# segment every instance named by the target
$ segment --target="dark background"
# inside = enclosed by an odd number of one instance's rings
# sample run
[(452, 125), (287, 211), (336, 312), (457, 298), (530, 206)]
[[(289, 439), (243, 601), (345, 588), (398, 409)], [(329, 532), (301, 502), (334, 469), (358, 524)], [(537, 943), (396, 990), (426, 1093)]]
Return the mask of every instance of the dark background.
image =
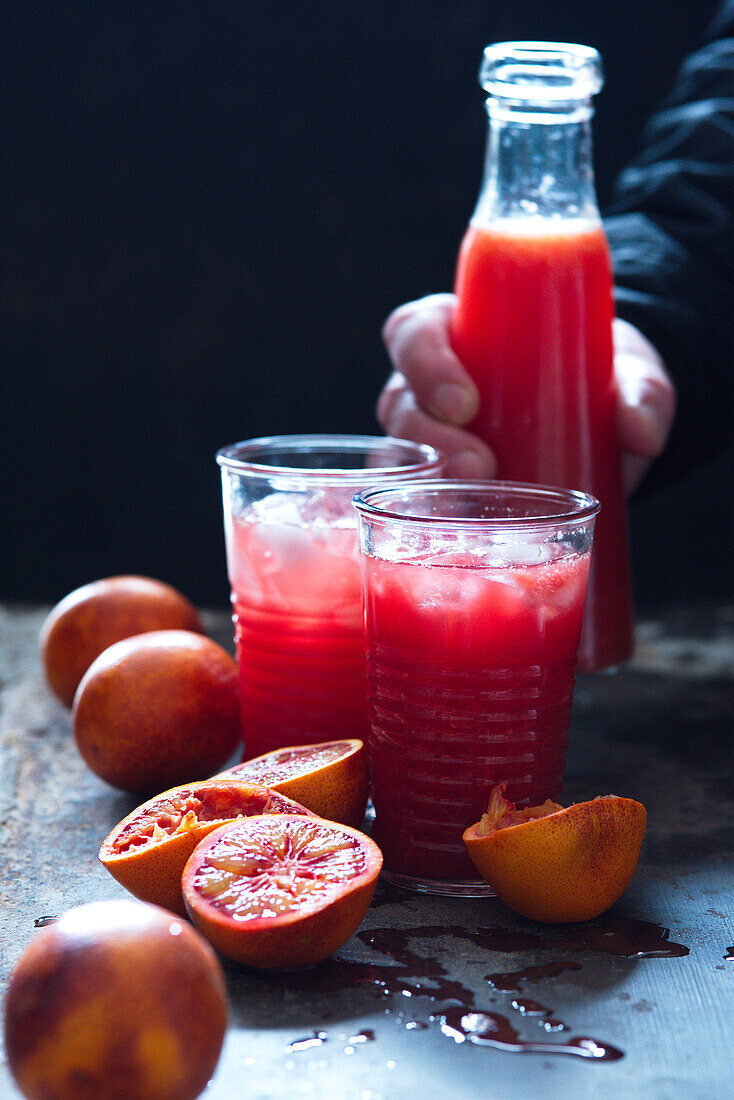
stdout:
[[(85, 581), (120, 572), (142, 572), (173, 583), (202, 605), (223, 605), (227, 598), (216, 448), (254, 435), (303, 431), (376, 432), (373, 403), (389, 368), (378, 334), (385, 315), (402, 301), (451, 286), (456, 250), (479, 189), (486, 123), (476, 75), (484, 44), (506, 38), (545, 38), (586, 42), (601, 50), (608, 75), (595, 120), (596, 176), (602, 205), (609, 198), (613, 176), (635, 152), (643, 121), (665, 93), (684, 54), (695, 46), (716, 5), (703, 0), (584, 2), (454, 0), (371, 2), (128, 3), (10, 5), (2, 19), (3, 269), (0, 303), (4, 446), (0, 598), (53, 601)], [(730, 593), (731, 500), (727, 456), (633, 503), (635, 586), (641, 608), (672, 599)], [(710, 528), (718, 485), (729, 518)]]

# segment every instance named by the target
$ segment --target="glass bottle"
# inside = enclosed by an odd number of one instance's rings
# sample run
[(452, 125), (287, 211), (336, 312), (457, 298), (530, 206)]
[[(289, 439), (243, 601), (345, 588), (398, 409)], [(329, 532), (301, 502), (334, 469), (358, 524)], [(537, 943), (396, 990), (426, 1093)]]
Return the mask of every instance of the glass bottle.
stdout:
[(583, 490), (601, 500), (578, 665), (584, 671), (612, 666), (629, 657), (632, 646), (632, 612), (627, 521), (616, 427), (612, 337), (613, 303), (610, 257), (595, 194), (591, 139), (592, 97), (603, 84), (601, 57), (590, 47), (565, 43), (511, 42), (486, 48), (479, 81), (488, 93), (489, 130), (485, 174), (477, 205), (460, 249), (455, 285), (458, 301), (451, 328), (452, 346), (480, 389), (481, 407), (472, 429), (491, 446), (498, 460), (498, 478)]

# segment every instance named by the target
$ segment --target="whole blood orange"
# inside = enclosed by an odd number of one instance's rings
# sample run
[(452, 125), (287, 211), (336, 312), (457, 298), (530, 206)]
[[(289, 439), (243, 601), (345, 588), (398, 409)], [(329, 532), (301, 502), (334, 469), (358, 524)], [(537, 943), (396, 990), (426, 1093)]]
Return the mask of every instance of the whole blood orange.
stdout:
[(197, 846), (187, 863), (182, 876), (183, 898), (192, 921), (219, 952), (248, 966), (266, 969), (304, 967), (323, 961), (356, 931), (370, 904), (382, 864), (382, 854), (372, 839), (350, 827), (325, 820), (293, 815), (252, 817), (217, 829)]
[(214, 779), (177, 787), (154, 797), (133, 811), (112, 830), (101, 846), (99, 857), (101, 863), (119, 883), (137, 897), (186, 916), (181, 890), (181, 875), (187, 860), (198, 843), (215, 828), (238, 817), (276, 813), (299, 813), (309, 815), (308, 810), (290, 798), (261, 786), (232, 779)]
[(646, 824), (646, 810), (638, 801), (613, 795), (603, 796), (565, 808), (549, 800), (541, 806), (516, 810), (513, 804), (504, 798), (505, 783), (500, 783), (491, 793), (487, 812), (480, 821), (465, 830), (463, 839), (472, 862), (508, 908), (532, 920), (551, 923), (577, 922), (592, 919), (610, 907), (628, 887), (636, 869)]
[(112, 644), (125, 638), (152, 630), (182, 629), (204, 634), (204, 629), (195, 607), (179, 592), (168, 584), (147, 577), (122, 575), (98, 580), (74, 590), (60, 601), (48, 615), (41, 629), (40, 643), (41, 657), (48, 683), (53, 693), (66, 707), (71, 708), (76, 690), (82, 677), (97, 656)]
[(74, 700), (72, 723), (77, 746), (89, 768), (110, 785), (136, 793), (149, 794), (191, 781), (204, 779), (223, 766), (235, 749), (240, 737), (236, 664), (226, 651), (207, 637), (187, 631), (157, 631), (125, 639), (106, 649), (92, 664), (81, 681)]
[(283, 748), (243, 762), (228, 770), (223, 775), (264, 785), (298, 801), (319, 816), (334, 821), (358, 827), (364, 819), (368, 796), (368, 768), (364, 743), (356, 738)]
[(221, 967), (212, 949), (188, 923), (158, 908), (130, 900), (95, 902), (70, 910), (36, 936), (17, 966), (10, 983), (5, 1010), (5, 1041), (10, 1068), (23, 1094), (31, 1100), (132, 1100), (194, 1100), (205, 1088), (217, 1064), (227, 1024), (227, 995)]

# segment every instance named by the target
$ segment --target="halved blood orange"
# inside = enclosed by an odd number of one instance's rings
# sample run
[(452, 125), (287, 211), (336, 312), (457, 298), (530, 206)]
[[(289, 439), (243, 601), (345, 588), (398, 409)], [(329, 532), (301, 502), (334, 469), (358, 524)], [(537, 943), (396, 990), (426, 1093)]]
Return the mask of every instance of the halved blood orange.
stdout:
[(382, 854), (374, 842), (356, 829), (329, 821), (284, 814), (248, 818), (219, 828), (202, 841), (189, 858), (182, 876), (183, 897), (191, 920), (219, 953), (252, 967), (268, 969), (306, 967), (324, 960), (355, 932), (368, 909), (382, 865)]
[(264, 785), (298, 801), (324, 819), (359, 827), (364, 819), (368, 796), (368, 767), (364, 743), (358, 739), (341, 740), (283, 748), (243, 762), (227, 770), (222, 775)]
[(567, 923), (592, 919), (610, 907), (623, 893), (634, 875), (646, 826), (646, 809), (635, 800), (614, 795), (603, 796), (565, 808), (549, 800), (542, 805), (518, 810), (503, 796), (507, 785), (504, 781), (492, 790), (487, 811), (479, 821), (464, 831), (463, 839), (472, 862), (508, 908), (532, 920), (550, 923)]
[(232, 779), (224, 780), (213, 779), (173, 788), (147, 801), (133, 811), (114, 828), (102, 844), (99, 854), (100, 861), (116, 880), (135, 896), (186, 917), (181, 891), (181, 875), (187, 860), (198, 843), (209, 833), (223, 824), (242, 816), (285, 813), (299, 813), (311, 817), (310, 811), (293, 800), (262, 786)]

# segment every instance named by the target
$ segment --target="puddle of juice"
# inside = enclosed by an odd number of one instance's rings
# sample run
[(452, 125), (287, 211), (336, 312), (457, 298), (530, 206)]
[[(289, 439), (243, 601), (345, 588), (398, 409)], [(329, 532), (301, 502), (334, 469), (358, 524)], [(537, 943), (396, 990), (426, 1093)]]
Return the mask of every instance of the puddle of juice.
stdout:
[[(551, 980), (582, 969), (582, 963), (575, 959), (561, 958), (523, 968), (485, 975), (490, 988), (509, 997), (508, 1007), (526, 1027), (537, 1027), (542, 1036), (536, 1040), (523, 1037), (504, 1014), (478, 1009), (474, 991), (450, 974), (439, 960), (416, 950), (417, 946), (448, 937), (462, 940), (487, 951), (509, 954), (544, 951), (607, 954), (628, 958), (684, 957), (690, 949), (669, 939), (669, 931), (658, 924), (629, 918), (616, 918), (602, 923), (546, 932), (510, 931), (496, 926), (470, 930), (458, 925), (432, 925), (408, 929), (376, 928), (359, 931), (357, 939), (385, 957), (388, 962), (355, 962), (334, 957), (311, 971), (264, 975), (258, 979), (276, 988), (308, 991), (311, 996), (330, 996), (358, 988), (395, 1007), (412, 1005), (411, 1018), (402, 1025), (407, 1030), (423, 1030), (435, 1024), (451, 1040), (518, 1053), (565, 1054), (601, 1062), (622, 1058), (624, 1053), (606, 1041), (585, 1036), (548, 1040), (549, 1036), (570, 1030), (551, 1008), (525, 995), (525, 984)], [(317, 1031), (290, 1044), (291, 1051), (309, 1050), (327, 1041), (328, 1033)], [(363, 1031), (347, 1040), (350, 1046), (375, 1039), (374, 1031)], [(415, 1010), (415, 998), (434, 1006), (425, 1020)]]
[(557, 1032), (566, 1030), (566, 1025), (561, 1021), (553, 1016), (553, 1012), (538, 1002), (527, 998), (513, 998), (510, 1006), (523, 1017), (537, 1017), (543, 1028), (546, 1032)]
[[(329, 1040), (328, 1032), (322, 1031), (314, 1031), (310, 1036), (292, 1041), (289, 1045), (289, 1050), (294, 1052), (306, 1050), (321, 1046)], [(363, 1029), (363, 1030), (347, 1037), (343, 1037), (346, 1046), (352, 1048), (375, 1040), (375, 1033), (373, 1029)]]
[(550, 963), (531, 967), (516, 971), (504, 973), (487, 974), (486, 979), (492, 987), (501, 992), (522, 992), (522, 987), (520, 983), (524, 981), (556, 977), (566, 971), (578, 971), (582, 968), (581, 964), (573, 961), (555, 961)]
[(306, 1050), (321, 1046), (328, 1041), (328, 1034), (323, 1031), (314, 1031), (310, 1036), (300, 1039), (292, 1041), (289, 1045), (289, 1049), (294, 1052)]
[(441, 1018), (441, 1031), (456, 1042), (468, 1041), (479, 1046), (487, 1046), (515, 1053), (567, 1054), (600, 1061), (619, 1060), (624, 1053), (610, 1044), (586, 1037), (575, 1037), (563, 1042), (541, 1042), (523, 1039), (504, 1016), (496, 1013), (478, 1012), (465, 1012), (460, 1008), (450, 1008)]
[(588, 951), (631, 958), (670, 957), (682, 957), (689, 954), (689, 948), (669, 940), (669, 930), (650, 922), (628, 918), (616, 918), (599, 925), (571, 928), (552, 936), (531, 932), (510, 932), (497, 928), (480, 929), (473, 933), (464, 934), (489, 950), (510, 953), (547, 948), (568, 951)]

